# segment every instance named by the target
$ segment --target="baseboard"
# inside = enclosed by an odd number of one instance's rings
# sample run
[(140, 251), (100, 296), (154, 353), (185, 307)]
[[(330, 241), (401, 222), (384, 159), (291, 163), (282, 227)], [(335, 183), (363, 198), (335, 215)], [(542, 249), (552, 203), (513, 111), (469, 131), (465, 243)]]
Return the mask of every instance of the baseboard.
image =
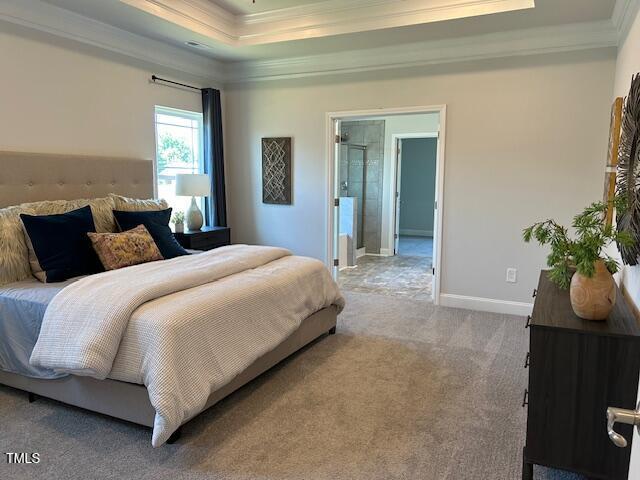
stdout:
[(522, 316), (530, 315), (534, 304), (528, 303), (467, 296), (451, 294), (440, 294), (439, 304), (443, 306), (459, 308), (496, 313), (517, 315)]
[(365, 247), (361, 247), (363, 248), (356, 249), (356, 259), (362, 257), (366, 255), (366, 249)]
[(383, 256), (394, 256), (393, 249), (381, 248), (380, 251), (380, 255)]
[(400, 229), (399, 231), (400, 235), (413, 236), (417, 236), (432, 237), (433, 235), (433, 231), (431, 230), (424, 230), (404, 229)]

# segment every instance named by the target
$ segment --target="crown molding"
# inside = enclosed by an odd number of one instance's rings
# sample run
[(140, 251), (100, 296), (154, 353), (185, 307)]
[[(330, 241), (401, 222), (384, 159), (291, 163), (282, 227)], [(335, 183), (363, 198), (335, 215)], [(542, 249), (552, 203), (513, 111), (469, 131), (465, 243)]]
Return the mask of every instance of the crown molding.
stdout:
[[(0, 21), (9, 22), (96, 47), (201, 79), (202, 83), (220, 86), (249, 82), (402, 68), (465, 61), (617, 46), (623, 33), (635, 16), (640, 0), (618, 0), (612, 20), (505, 32), (436, 41), (424, 42), (372, 49), (288, 58), (227, 63), (119, 29), (39, 0), (1, 0), (0, 5)], [(210, 13), (218, 9), (205, 0), (178, 0), (189, 2), (193, 9), (206, 9)], [(150, 0), (125, 0), (147, 2)]]
[(205, 0), (119, 0), (120, 2), (136, 8), (159, 18), (210, 38), (226, 45), (234, 45), (238, 44), (237, 29), (237, 18), (225, 9)]
[(381, 0), (369, 2), (362, 0), (347, 3), (340, 0), (329, 0), (321, 3), (244, 16), (240, 20), (238, 35), (240, 44), (259, 44), (375, 30), (442, 21), (531, 8), (535, 6), (534, 0), (432, 0), (427, 6), (423, 0)]
[(0, 5), (0, 20), (96, 47), (165, 68), (185, 73), (208, 83), (213, 82), (218, 85), (224, 84), (224, 64), (213, 59), (204, 57), (173, 46), (114, 27), (38, 0), (1, 0)]
[(357, 0), (347, 3), (342, 0), (327, 0), (320, 2), (253, 14), (236, 15), (206, 0), (118, 0), (124, 3), (229, 46), (246, 46), (327, 36), (434, 22), (531, 8), (535, 7), (535, 0), (430, 0), (426, 6), (424, 0)]
[(397, 46), (273, 60), (240, 62), (229, 64), (227, 72), (227, 83), (231, 84), (255, 81), (305, 77), (330, 74), (338, 74), (401, 68), (502, 57), (529, 55), (618, 46), (618, 33), (612, 21), (603, 21), (505, 32), (437, 41), (423, 42)]
[(638, 11), (640, 11), (640, 0), (616, 0), (612, 16), (612, 21), (618, 33), (619, 39), (619, 44), (622, 44), (626, 37)]

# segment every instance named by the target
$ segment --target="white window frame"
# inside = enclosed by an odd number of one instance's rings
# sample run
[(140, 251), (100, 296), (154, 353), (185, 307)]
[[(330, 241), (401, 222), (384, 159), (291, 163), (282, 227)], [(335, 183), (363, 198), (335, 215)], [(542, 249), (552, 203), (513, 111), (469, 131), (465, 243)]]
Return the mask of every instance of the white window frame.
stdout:
[[(166, 107), (157, 104), (154, 109), (153, 118), (153, 126), (155, 133), (155, 138), (153, 162), (153, 196), (158, 199), (158, 114), (163, 115), (167, 115), (197, 122), (198, 126), (198, 164), (200, 167), (198, 173), (204, 173), (204, 122), (202, 112), (194, 112), (190, 110), (183, 110), (178, 108)], [(195, 199), (204, 215), (205, 209), (205, 202), (204, 198)]]
[[(198, 173), (204, 173), (204, 156), (203, 123), (203, 113), (163, 106), (159, 105), (155, 105), (153, 118), (154, 132), (154, 156), (153, 160), (154, 166), (153, 171), (154, 179), (154, 197), (158, 198), (158, 127), (157, 114), (179, 117), (183, 119), (197, 122), (198, 128), (198, 163), (200, 167)], [(199, 198), (200, 207), (204, 213), (204, 200)]]

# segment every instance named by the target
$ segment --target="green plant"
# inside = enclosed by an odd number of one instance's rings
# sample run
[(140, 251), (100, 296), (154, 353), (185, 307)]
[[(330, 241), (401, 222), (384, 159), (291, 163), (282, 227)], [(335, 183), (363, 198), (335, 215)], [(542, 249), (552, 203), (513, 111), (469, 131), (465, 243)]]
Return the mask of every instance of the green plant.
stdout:
[(171, 222), (175, 225), (176, 224), (183, 224), (184, 222), (185, 216), (184, 212), (180, 211), (177, 211), (173, 213), (173, 214)]
[(183, 139), (176, 137), (169, 133), (161, 133), (159, 139), (157, 165), (158, 172), (162, 172), (166, 169), (168, 165), (177, 163), (188, 164), (192, 163), (193, 156), (191, 147)]
[[(606, 224), (605, 218), (607, 206), (604, 202), (596, 202), (585, 208), (583, 212), (574, 217), (572, 226), (575, 231), (575, 239), (570, 238), (568, 229), (551, 219), (536, 223), (523, 230), (523, 239), (527, 243), (534, 239), (541, 245), (551, 245), (551, 252), (547, 258), (547, 264), (550, 268), (549, 278), (560, 287), (565, 289), (569, 287), (573, 270), (585, 276), (590, 277), (594, 275), (596, 261), (603, 260), (608, 270), (612, 273), (618, 272), (619, 267), (618, 262), (609, 255), (602, 255), (602, 250), (612, 242), (616, 242), (620, 245), (627, 245), (633, 242), (633, 238), (626, 232), (619, 232), (613, 227)], [(616, 209), (624, 209), (624, 204), (620, 199), (616, 199)]]

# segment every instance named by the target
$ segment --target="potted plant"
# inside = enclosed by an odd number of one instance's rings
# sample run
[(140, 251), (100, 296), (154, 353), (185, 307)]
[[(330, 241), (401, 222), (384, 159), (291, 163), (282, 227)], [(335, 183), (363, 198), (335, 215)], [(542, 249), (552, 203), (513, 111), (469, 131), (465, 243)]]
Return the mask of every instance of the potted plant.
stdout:
[(177, 233), (183, 233), (184, 231), (184, 221), (185, 217), (184, 212), (180, 211), (177, 211), (173, 213), (173, 214), (171, 222), (174, 224), (174, 231)]
[[(607, 206), (604, 202), (595, 202), (574, 217), (572, 225), (575, 232), (575, 238), (570, 238), (568, 229), (552, 220), (548, 220), (536, 223), (523, 231), (524, 242), (530, 242), (533, 238), (541, 245), (550, 245), (551, 251), (547, 258), (547, 263), (550, 268), (549, 279), (563, 289), (569, 288), (572, 308), (579, 317), (590, 320), (606, 320), (614, 305), (616, 292), (615, 284), (612, 274), (617, 272), (619, 268), (618, 262), (602, 251), (614, 241), (621, 245), (629, 245), (633, 243), (632, 237), (626, 232), (619, 232), (605, 221)], [(623, 209), (624, 205), (616, 198), (616, 208)]]

